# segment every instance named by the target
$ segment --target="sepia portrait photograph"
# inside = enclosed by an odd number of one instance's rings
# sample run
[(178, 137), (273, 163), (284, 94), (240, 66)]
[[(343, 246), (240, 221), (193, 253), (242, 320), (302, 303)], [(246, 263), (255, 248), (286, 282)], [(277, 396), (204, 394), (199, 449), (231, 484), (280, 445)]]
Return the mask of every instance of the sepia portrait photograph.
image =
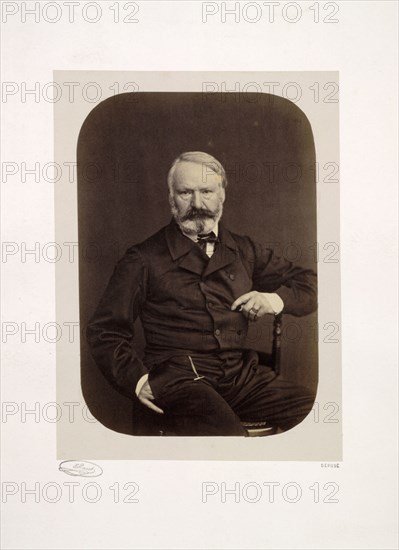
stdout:
[[(196, 455), (196, 445), (202, 445), (202, 454), (214, 446), (203, 445), (204, 437), (215, 438), (225, 458), (239, 456), (225, 449), (235, 446), (233, 437), (257, 438), (264, 454), (274, 446), (290, 446), (280, 435), (299, 432), (306, 420), (307, 431), (320, 424), (320, 409), (339, 439), (339, 359), (330, 354), (328, 360), (335, 364), (335, 378), (324, 387), (330, 398), (316, 402), (319, 377), (319, 310), (331, 322), (323, 324), (323, 338), (336, 344), (337, 324), (328, 307), (339, 302), (338, 242), (319, 243), (328, 217), (317, 227), (317, 186), (321, 178), (336, 190), (336, 137), (338, 84), (335, 73), (323, 75), (324, 98), (331, 113), (330, 133), (318, 134), (320, 121), (297, 104), (305, 92), (311, 99), (313, 74), (281, 75), (279, 92), (275, 75), (227, 74), (159, 74), (159, 90), (154, 91), (155, 74), (144, 76), (151, 81), (145, 87), (142, 73), (129, 76), (106, 88), (120, 91), (97, 103), (74, 128), (76, 163), (76, 210), (79, 256), (78, 289), (74, 297), (79, 309), (79, 385), (90, 415), (104, 428), (131, 438), (131, 449), (161, 450), (169, 437), (180, 442), (174, 447)], [(328, 289), (318, 281), (320, 259), (334, 274)], [(330, 232), (339, 218), (329, 204)], [(340, 444), (329, 439), (338, 457)], [(83, 73), (87, 82), (100, 82)], [(113, 72), (101, 76), (112, 82)], [(69, 119), (58, 110), (57, 119)], [(170, 84), (183, 91), (168, 91)], [(65, 200), (59, 199), (60, 208), (65, 208)], [(62, 365), (62, 342), (59, 357)]]
[[(87, 326), (86, 343), (93, 361), (82, 354), (84, 393), (89, 406), (92, 398), (99, 403), (99, 369), (113, 388), (127, 398), (133, 413), (126, 412), (125, 420), (131, 419), (131, 433), (146, 435), (224, 436), (266, 435), (292, 429), (308, 415), (314, 403), (317, 383), (317, 355), (310, 323), (304, 330), (306, 343), (283, 347), (284, 363), (281, 367), (282, 323), (294, 324), (283, 336), (296, 337), (295, 318), (313, 315), (317, 308), (317, 278), (310, 245), (316, 240), (315, 151), (311, 127), (306, 117), (291, 101), (267, 94), (235, 93), (152, 93), (121, 94), (99, 105), (86, 119), (78, 140), (79, 246), (116, 244), (119, 251), (125, 250), (104, 290), (104, 283), (112, 257), (81, 264), (81, 324)], [(107, 390), (102, 401), (120, 409), (119, 399)], [(145, 345), (136, 337), (136, 321), (140, 321)], [(90, 179), (96, 170), (96, 182)], [(98, 301), (98, 291), (105, 290)]]

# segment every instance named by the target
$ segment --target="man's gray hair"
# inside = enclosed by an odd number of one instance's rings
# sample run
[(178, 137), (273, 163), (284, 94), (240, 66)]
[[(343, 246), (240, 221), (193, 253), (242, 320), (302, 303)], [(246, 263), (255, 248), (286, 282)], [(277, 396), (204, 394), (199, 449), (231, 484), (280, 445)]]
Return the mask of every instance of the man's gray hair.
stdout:
[(190, 162), (203, 165), (204, 182), (206, 181), (206, 177), (211, 172), (215, 173), (223, 178), (221, 182), (223, 188), (226, 188), (227, 184), (227, 179), (225, 171), (222, 165), (218, 160), (208, 153), (198, 151), (184, 152), (175, 159), (168, 173), (167, 180), (170, 194), (172, 192), (174, 180), (174, 175), (177, 165), (183, 162)]

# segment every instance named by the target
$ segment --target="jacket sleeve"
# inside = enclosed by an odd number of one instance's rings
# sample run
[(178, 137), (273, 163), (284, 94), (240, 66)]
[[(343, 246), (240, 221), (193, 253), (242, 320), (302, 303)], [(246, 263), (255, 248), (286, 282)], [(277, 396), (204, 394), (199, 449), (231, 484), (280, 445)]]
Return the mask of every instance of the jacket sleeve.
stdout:
[(89, 346), (94, 360), (105, 376), (120, 392), (132, 398), (134, 394), (136, 385), (141, 376), (148, 371), (136, 352), (134, 345), (134, 322), (139, 313), (141, 305), (145, 297), (146, 279), (147, 270), (138, 249), (132, 246), (118, 263), (94, 314), (89, 321), (86, 333)]
[(262, 292), (273, 292), (279, 295), (284, 303), (283, 313), (287, 313), (296, 316), (300, 316), (309, 314), (317, 309), (317, 277), (315, 271), (297, 266), (287, 260), (276, 255), (272, 249), (265, 249), (252, 243), (254, 254), (253, 285), (253, 289)]

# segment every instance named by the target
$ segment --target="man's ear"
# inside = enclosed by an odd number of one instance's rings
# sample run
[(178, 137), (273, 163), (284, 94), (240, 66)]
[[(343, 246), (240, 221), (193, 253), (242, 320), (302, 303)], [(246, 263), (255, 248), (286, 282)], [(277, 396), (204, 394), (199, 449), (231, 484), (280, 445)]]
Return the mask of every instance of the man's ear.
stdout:
[(225, 189), (222, 185), (221, 183), (220, 185), (220, 194), (222, 203), (226, 202), (225, 201)]

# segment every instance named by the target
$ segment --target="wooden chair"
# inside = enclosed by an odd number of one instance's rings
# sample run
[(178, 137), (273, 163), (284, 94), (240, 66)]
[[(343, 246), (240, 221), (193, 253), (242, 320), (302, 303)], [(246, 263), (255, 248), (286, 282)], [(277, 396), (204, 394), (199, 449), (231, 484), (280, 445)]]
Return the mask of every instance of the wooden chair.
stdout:
[[(173, 433), (169, 432), (162, 415), (157, 414), (141, 404), (138, 400), (135, 400), (135, 404), (133, 413), (134, 417), (134, 435), (143, 436), (158, 436), (173, 435)], [(257, 352), (259, 357), (259, 364), (265, 366), (272, 367), (276, 374), (280, 375), (281, 357), (282, 314), (274, 316), (272, 346), (271, 353)], [(257, 422), (246, 421), (241, 423), (247, 431), (249, 437), (262, 437), (276, 434), (278, 430), (277, 426), (271, 425), (267, 421)]]
[[(282, 322), (282, 314), (275, 315), (273, 327), (273, 337), (271, 354), (260, 352), (258, 352), (259, 360), (259, 364), (272, 367), (278, 377), (280, 373), (281, 363), (281, 344)], [(266, 421), (256, 422), (242, 422), (243, 427), (247, 430), (249, 437), (262, 437), (276, 434), (278, 430), (278, 427), (270, 424)]]

